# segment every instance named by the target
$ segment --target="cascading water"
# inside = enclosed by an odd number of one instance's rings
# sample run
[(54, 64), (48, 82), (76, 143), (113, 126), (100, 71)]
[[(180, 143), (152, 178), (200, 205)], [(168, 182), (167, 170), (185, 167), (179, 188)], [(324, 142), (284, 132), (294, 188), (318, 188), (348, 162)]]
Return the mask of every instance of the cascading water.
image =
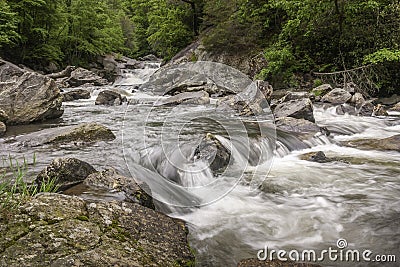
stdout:
[[(111, 88), (125, 90), (129, 100), (135, 104), (112, 107), (94, 106), (93, 99), (64, 103), (65, 113), (62, 120), (28, 127), (10, 128), (5, 139), (1, 143), (3, 156), (10, 153), (18, 157), (30, 157), (35, 151), (37, 159), (36, 170), (40, 170), (54, 158), (72, 156), (88, 162), (98, 169), (113, 167), (123, 174), (132, 176), (146, 182), (152, 190), (154, 198), (162, 200), (170, 206), (160, 206), (172, 216), (183, 219), (188, 223), (190, 244), (195, 251), (198, 266), (234, 266), (242, 258), (256, 258), (259, 250), (264, 248), (292, 250), (313, 249), (317, 251), (336, 246), (336, 239), (345, 238), (353, 249), (370, 249), (376, 254), (396, 254), (399, 261), (400, 235), (399, 221), (400, 217), (400, 153), (392, 151), (363, 150), (341, 146), (339, 142), (362, 138), (382, 138), (400, 134), (400, 119), (398, 114), (385, 118), (336, 115), (332, 109), (316, 108), (314, 114), (318, 125), (326, 127), (332, 133), (332, 137), (317, 136), (310, 140), (304, 141), (293, 135), (280, 131), (276, 132), (276, 143), (266, 135), (259, 139), (256, 133), (249, 133), (249, 139), (229, 138), (226, 132), (239, 131), (233, 116), (217, 116), (214, 105), (195, 106), (183, 105), (177, 108), (161, 107), (154, 109), (152, 104), (160, 97), (146, 91), (131, 93), (132, 87), (146, 80), (148, 74), (157, 70), (151, 68), (131, 72)], [(89, 147), (74, 146), (58, 147), (47, 145), (34, 148), (21, 144), (20, 139), (40, 136), (39, 129), (70, 125), (93, 121), (100, 122), (116, 132), (117, 140), (111, 143), (101, 142)], [(231, 150), (231, 165), (222, 175), (214, 175), (204, 160), (192, 161), (192, 157), (200, 139), (209, 133), (213, 134), (221, 144)], [(324, 151), (328, 157), (344, 158), (343, 161), (319, 163), (300, 160), (299, 155), (313, 151)], [(377, 266), (381, 264), (325, 261), (322, 266)], [(102, 88), (94, 88), (92, 96), (97, 94)], [(194, 120), (199, 117), (216, 120)], [(384, 266), (396, 266), (393, 262)], [(242, 136), (235, 132), (233, 136)]]

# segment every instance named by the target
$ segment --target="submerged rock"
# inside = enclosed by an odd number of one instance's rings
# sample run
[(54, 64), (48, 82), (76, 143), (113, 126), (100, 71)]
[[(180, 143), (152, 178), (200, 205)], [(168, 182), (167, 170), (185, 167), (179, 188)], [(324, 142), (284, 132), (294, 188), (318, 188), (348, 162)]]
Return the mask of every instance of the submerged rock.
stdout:
[(42, 184), (48, 182), (52, 180), (59, 186), (59, 191), (63, 191), (77, 184), (82, 182), (91, 174), (97, 171), (89, 164), (85, 162), (78, 159), (72, 158), (57, 158), (51, 162), (49, 166), (45, 167), (38, 175), (34, 181), (35, 184), (40, 188)]
[(291, 117), (299, 119), (304, 119), (308, 120), (312, 122), (316, 122), (315, 121), (313, 113), (313, 106), (311, 100), (307, 98), (305, 98), (301, 99), (291, 100), (280, 104), (276, 106), (275, 110), (274, 108), (274, 113), (277, 118), (286, 117)]
[[(114, 169), (109, 169), (99, 172), (92, 173), (84, 180), (83, 184), (90, 187), (96, 187), (108, 189), (113, 191), (113, 193), (119, 192), (123, 193), (125, 197), (124, 201), (128, 202), (137, 203), (143, 206), (151, 209), (155, 209), (152, 197), (145, 191), (150, 192), (149, 187), (143, 182), (138, 184), (133, 178), (129, 178), (118, 174)], [(145, 187), (146, 191), (143, 189), (141, 189)]]
[(344, 145), (352, 147), (361, 149), (376, 150), (392, 150), (400, 152), (400, 135), (395, 135), (390, 137), (381, 139), (364, 139), (348, 141), (342, 142)]
[(105, 90), (101, 92), (100, 92), (96, 99), (95, 104), (96, 105), (106, 105), (110, 106), (115, 105), (121, 105), (122, 103), (127, 101), (126, 97), (122, 97), (121, 94), (118, 93), (111, 90)]
[(351, 100), (352, 96), (347, 90), (340, 88), (336, 88), (334, 89), (322, 97), (321, 101), (324, 102), (332, 103), (333, 104), (342, 104), (346, 103)]
[(7, 116), (6, 124), (24, 124), (51, 119), (62, 117), (63, 112), (62, 107), (62, 97), (58, 88), (53, 79), (34, 72), (29, 72), (18, 67), (10, 63), (0, 59), (0, 108)]
[(327, 158), (324, 152), (320, 151), (316, 152), (312, 152), (301, 155), (300, 154), (300, 159), (309, 161), (313, 162), (324, 163), (332, 161), (332, 160)]
[(0, 236), (0, 265), (5, 266), (136, 266), (187, 266), (194, 263), (194, 257), (187, 242), (187, 233), (185, 225), (181, 220), (171, 218), (155, 211), (134, 203), (118, 202), (88, 202), (80, 198), (66, 195), (45, 193), (38, 195), (9, 214), (7, 218), (0, 216), (0, 228), (3, 232)]
[(186, 92), (175, 95), (168, 98), (165, 98), (161, 99), (154, 103), (155, 106), (170, 106), (182, 104), (194, 104), (199, 105), (208, 104), (210, 103), (210, 99), (208, 93), (204, 91), (199, 91), (197, 92)]
[(64, 102), (77, 100), (82, 99), (89, 99), (91, 96), (90, 92), (86, 90), (82, 89), (77, 89), (70, 91), (63, 94), (63, 100)]

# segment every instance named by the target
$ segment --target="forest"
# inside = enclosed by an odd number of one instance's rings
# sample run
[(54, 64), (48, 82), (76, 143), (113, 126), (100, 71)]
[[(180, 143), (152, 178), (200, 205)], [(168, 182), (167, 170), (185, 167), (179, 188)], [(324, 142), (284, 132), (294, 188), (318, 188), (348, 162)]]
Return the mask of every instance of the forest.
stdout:
[(215, 53), (239, 53), (250, 56), (262, 53), (269, 64), (256, 77), (267, 80), (274, 84), (286, 87), (296, 86), (299, 75), (318, 72), (334, 72), (369, 66), (373, 68), (372, 77), (383, 94), (396, 92), (399, 88), (400, 80), (400, 1), (394, 0), (194, 0), (0, 0), (0, 57), (19, 64), (23, 64), (36, 70), (45, 70), (50, 63), (56, 64), (60, 69), (68, 65), (84, 66), (98, 56), (113, 52), (122, 56), (137, 57), (152, 53), (167, 60), (199, 37), (208, 51)]

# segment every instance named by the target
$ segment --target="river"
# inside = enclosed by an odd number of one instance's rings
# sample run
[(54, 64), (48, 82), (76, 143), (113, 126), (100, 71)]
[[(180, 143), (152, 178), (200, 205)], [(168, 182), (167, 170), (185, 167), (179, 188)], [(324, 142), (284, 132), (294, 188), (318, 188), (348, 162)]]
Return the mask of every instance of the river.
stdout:
[[(183, 151), (195, 147), (200, 137), (210, 132), (226, 142), (226, 133), (221, 126), (221, 117), (219, 123), (205, 120), (191, 120), (191, 118), (214, 116), (214, 106), (185, 106), (178, 109), (164, 108), (154, 109), (153, 104), (159, 97), (147, 92), (133, 92), (135, 85), (143, 82), (153, 70), (154, 66), (139, 73), (134, 73), (113, 87), (127, 96), (132, 104), (110, 107), (94, 105), (94, 101), (101, 88), (93, 87), (91, 99), (63, 103), (65, 111), (62, 119), (33, 125), (8, 127), (7, 135), (0, 141), (3, 148), (0, 153), (4, 157), (11, 155), (19, 159), (26, 158), (29, 162), (36, 155), (37, 161), (32, 173), (36, 173), (56, 157), (73, 157), (86, 161), (99, 170), (114, 166), (121, 174), (139, 176), (155, 187), (156, 194), (161, 188), (168, 189), (160, 193), (160, 199), (168, 193), (172, 194), (171, 199), (164, 199), (169, 205), (159, 205), (160, 209), (187, 222), (190, 230), (189, 239), (191, 247), (195, 250), (198, 266), (235, 266), (240, 259), (257, 257), (257, 252), (267, 246), (271, 249), (299, 250), (312, 249), (319, 251), (332, 247), (337, 249), (337, 239), (346, 239), (349, 249), (370, 250), (375, 254), (395, 254), (400, 261), (400, 153), (393, 151), (364, 150), (342, 146), (339, 142), (364, 138), (382, 138), (400, 134), (400, 114), (392, 113), (386, 118), (337, 115), (333, 108), (315, 107), (314, 114), (317, 123), (328, 128), (332, 134), (330, 138), (316, 138), (311, 142), (297, 143), (290, 145), (278, 141), (279, 150), (271, 151), (271, 146), (259, 144), (258, 148), (270, 155), (254, 167), (243, 161), (243, 151), (238, 150), (233, 153), (234, 166), (220, 177), (217, 183), (204, 190), (193, 190), (187, 194), (168, 183), (153, 182), (162, 176), (169, 177), (176, 175), (173, 162), (168, 163), (157, 151), (161, 148), (173, 154), (177, 141)], [(89, 146), (71, 145), (60, 146), (50, 145), (35, 147), (26, 146), (20, 141), (22, 137), (40, 135), (40, 130), (78, 124), (84, 122), (98, 122), (110, 128), (118, 138), (111, 142), (100, 142)], [(193, 186), (212, 184), (216, 178), (207, 170), (200, 175), (188, 177), (179, 173), (180, 183)], [(339, 161), (319, 163), (300, 160), (299, 155), (314, 151), (324, 151), (327, 156), (344, 158), (351, 162)], [(378, 263), (325, 261), (320, 265), (327, 266), (383, 266)], [(254, 175), (262, 190), (249, 186), (245, 179)], [(284, 140), (286, 137), (277, 132), (277, 140)], [(180, 208), (182, 203), (199, 207)], [(399, 266), (388, 262), (385, 266)], [(226, 119), (225, 123), (229, 124), (231, 119)], [(182, 162), (177, 155), (176, 162)]]

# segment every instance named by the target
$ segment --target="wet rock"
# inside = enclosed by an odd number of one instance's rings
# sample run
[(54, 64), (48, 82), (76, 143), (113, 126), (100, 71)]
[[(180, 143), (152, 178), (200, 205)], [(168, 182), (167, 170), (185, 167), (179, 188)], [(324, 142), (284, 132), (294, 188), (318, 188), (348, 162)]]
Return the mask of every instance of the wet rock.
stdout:
[(328, 130), (324, 128), (319, 127), (318, 125), (310, 121), (303, 119), (298, 119), (290, 117), (281, 117), (283, 118), (278, 118), (275, 123), (277, 128), (286, 132), (294, 133), (298, 136), (304, 137), (306, 139), (312, 138), (314, 136), (318, 133), (322, 133), (328, 136), (330, 134)]
[(65, 129), (63, 132), (55, 136), (45, 143), (60, 143), (81, 142), (92, 142), (112, 140), (116, 138), (112, 131), (106, 127), (100, 124), (96, 123), (84, 123), (79, 125)]
[(1, 109), (0, 110), (0, 122), (4, 122), (8, 120), (9, 118), (7, 114)]
[(323, 84), (313, 89), (311, 92), (316, 97), (322, 97), (326, 94), (332, 90), (332, 86), (329, 84)]
[(352, 96), (349, 92), (343, 89), (339, 88), (336, 88), (334, 89), (322, 97), (321, 101), (324, 102), (326, 102), (334, 104), (342, 104), (346, 103), (351, 100)]
[(277, 118), (286, 117), (291, 117), (299, 119), (304, 119), (308, 120), (312, 122), (316, 122), (315, 121), (313, 113), (313, 106), (311, 100), (307, 98), (302, 98), (304, 99), (291, 100), (277, 105), (275, 109), (274, 108), (274, 113)]
[(281, 261), (277, 260), (269, 261), (263, 261), (256, 259), (246, 259), (240, 261), (237, 266), (240, 267), (321, 267), (320, 265), (308, 263), (304, 263), (287, 261)]
[(187, 242), (187, 233), (184, 223), (180, 220), (171, 218), (155, 211), (133, 203), (117, 202), (87, 202), (80, 198), (57, 194), (40, 194), (11, 213), (7, 218), (0, 218), (0, 228), (4, 230), (0, 236), (0, 265), (13, 267), (22, 266), (180, 266), (187, 266), (194, 263), (194, 257)]
[(125, 202), (137, 203), (143, 206), (151, 209), (155, 209), (155, 207), (151, 196), (145, 192), (150, 192), (149, 187), (143, 182), (138, 184), (133, 178), (129, 178), (118, 174), (114, 169), (108, 169), (103, 171), (90, 174), (84, 181), (83, 184), (87, 186), (104, 188), (113, 191), (113, 193), (118, 192), (122, 192), (125, 196)]
[(210, 103), (210, 99), (208, 93), (204, 91), (200, 91), (196, 92), (186, 92), (175, 95), (170, 97), (166, 99), (161, 99), (157, 101), (154, 105), (157, 106), (170, 106), (182, 104), (194, 104), (199, 105), (208, 104)]
[(345, 86), (344, 84), (343, 89), (350, 93), (350, 94), (354, 95), (358, 88), (359, 88), (357, 84), (356, 86), (356, 84), (352, 82), (347, 82), (349, 83), (345, 83)]
[(394, 106), (389, 109), (391, 111), (395, 111), (400, 112), (400, 102), (398, 102), (398, 103), (394, 105)]
[(380, 104), (379, 104), (374, 107), (372, 115), (375, 116), (388, 116), (388, 114), (385, 107)]
[(140, 60), (145, 61), (150, 61), (159, 62), (162, 60), (160, 59), (154, 55), (152, 54), (148, 54), (150, 55), (147, 55), (143, 57), (140, 58)]
[(78, 159), (72, 158), (57, 158), (51, 162), (49, 166), (45, 167), (38, 175), (34, 181), (35, 184), (40, 188), (42, 184), (48, 182), (52, 180), (59, 186), (59, 191), (63, 191), (77, 184), (82, 182), (91, 174), (97, 171), (89, 164), (85, 162)]
[(228, 66), (210, 62), (189, 62), (176, 65), (164, 66), (151, 76), (150, 80), (140, 86), (139, 90), (151, 91), (157, 95), (173, 95), (179, 93), (190, 91), (205, 91), (210, 95), (224, 96), (241, 92), (247, 88), (252, 82), (245, 74)]
[(209, 163), (210, 168), (213, 172), (218, 173), (222, 173), (230, 163), (230, 159), (231, 155), (230, 151), (213, 135), (208, 133), (202, 140), (198, 146), (195, 150), (194, 155), (194, 160), (204, 160)]
[(52, 73), (47, 75), (46, 76), (53, 79), (66, 78), (70, 77), (72, 72), (73, 71), (77, 68), (74, 66), (68, 66), (63, 70), (61, 71), (56, 73)]
[(342, 142), (344, 145), (352, 147), (361, 149), (374, 150), (392, 150), (400, 152), (400, 135), (394, 135), (394, 136), (386, 138), (380, 139), (364, 139), (348, 141)]
[(365, 99), (363, 95), (360, 93), (355, 93), (352, 97), (350, 101), (351, 104), (356, 105), (354, 106), (358, 109), (363, 105), (361, 104), (365, 103)]
[(332, 160), (327, 158), (324, 152), (320, 151), (316, 152), (312, 152), (304, 154), (300, 156), (300, 159), (309, 161), (313, 162), (324, 163), (332, 161)]
[(64, 102), (77, 100), (82, 99), (89, 99), (91, 96), (89, 91), (82, 89), (78, 89), (74, 90), (67, 92), (63, 94), (63, 100)]
[(2, 137), (5, 133), (7, 129), (5, 124), (4, 123), (0, 121), (0, 137)]
[(278, 100), (280, 101), (277, 102), (282, 103), (287, 102), (289, 101), (303, 99), (311, 97), (309, 96), (311, 95), (307, 92), (288, 92), (285, 96)]
[(37, 73), (26, 71), (12, 64), (0, 59), (0, 108), (7, 116), (6, 124), (23, 124), (57, 118), (61, 117), (63, 113), (62, 106), (62, 98), (60, 92), (55, 83), (52, 79)]
[(399, 102), (400, 102), (400, 96), (396, 94), (393, 94), (392, 96), (384, 98), (379, 98), (377, 101), (377, 103), (385, 105), (393, 105)]
[(239, 93), (235, 95), (230, 95), (223, 98), (219, 100), (218, 105), (220, 108), (230, 110), (228, 109), (232, 109), (237, 112), (241, 115), (245, 116), (264, 115), (270, 115), (270, 111), (267, 99), (265, 95), (258, 87), (259, 84), (253, 83), (244, 90), (244, 91)]
[(262, 92), (264, 96), (267, 100), (268, 101), (270, 101), (274, 91), (272, 85), (271, 85), (266, 81), (260, 80), (256, 80), (255, 82), (258, 89)]
[(336, 107), (336, 113), (339, 115), (343, 115), (347, 114), (352, 115), (356, 115), (357, 113), (357, 112), (356, 108), (350, 105), (346, 104), (342, 104)]
[(92, 84), (96, 86), (103, 86), (108, 84), (107, 80), (99, 76), (93, 72), (83, 68), (78, 68), (72, 71), (70, 77), (65, 81), (72, 87), (76, 87), (81, 86), (88, 83)]
[(105, 90), (101, 92), (100, 92), (96, 99), (95, 104), (96, 105), (106, 105), (110, 106), (115, 105), (121, 105), (122, 103), (127, 101), (126, 97), (122, 97), (121, 94), (118, 93), (110, 90)]
[(374, 107), (373, 101), (367, 101), (363, 103), (357, 113), (358, 115), (363, 116), (372, 116), (375, 106)]

